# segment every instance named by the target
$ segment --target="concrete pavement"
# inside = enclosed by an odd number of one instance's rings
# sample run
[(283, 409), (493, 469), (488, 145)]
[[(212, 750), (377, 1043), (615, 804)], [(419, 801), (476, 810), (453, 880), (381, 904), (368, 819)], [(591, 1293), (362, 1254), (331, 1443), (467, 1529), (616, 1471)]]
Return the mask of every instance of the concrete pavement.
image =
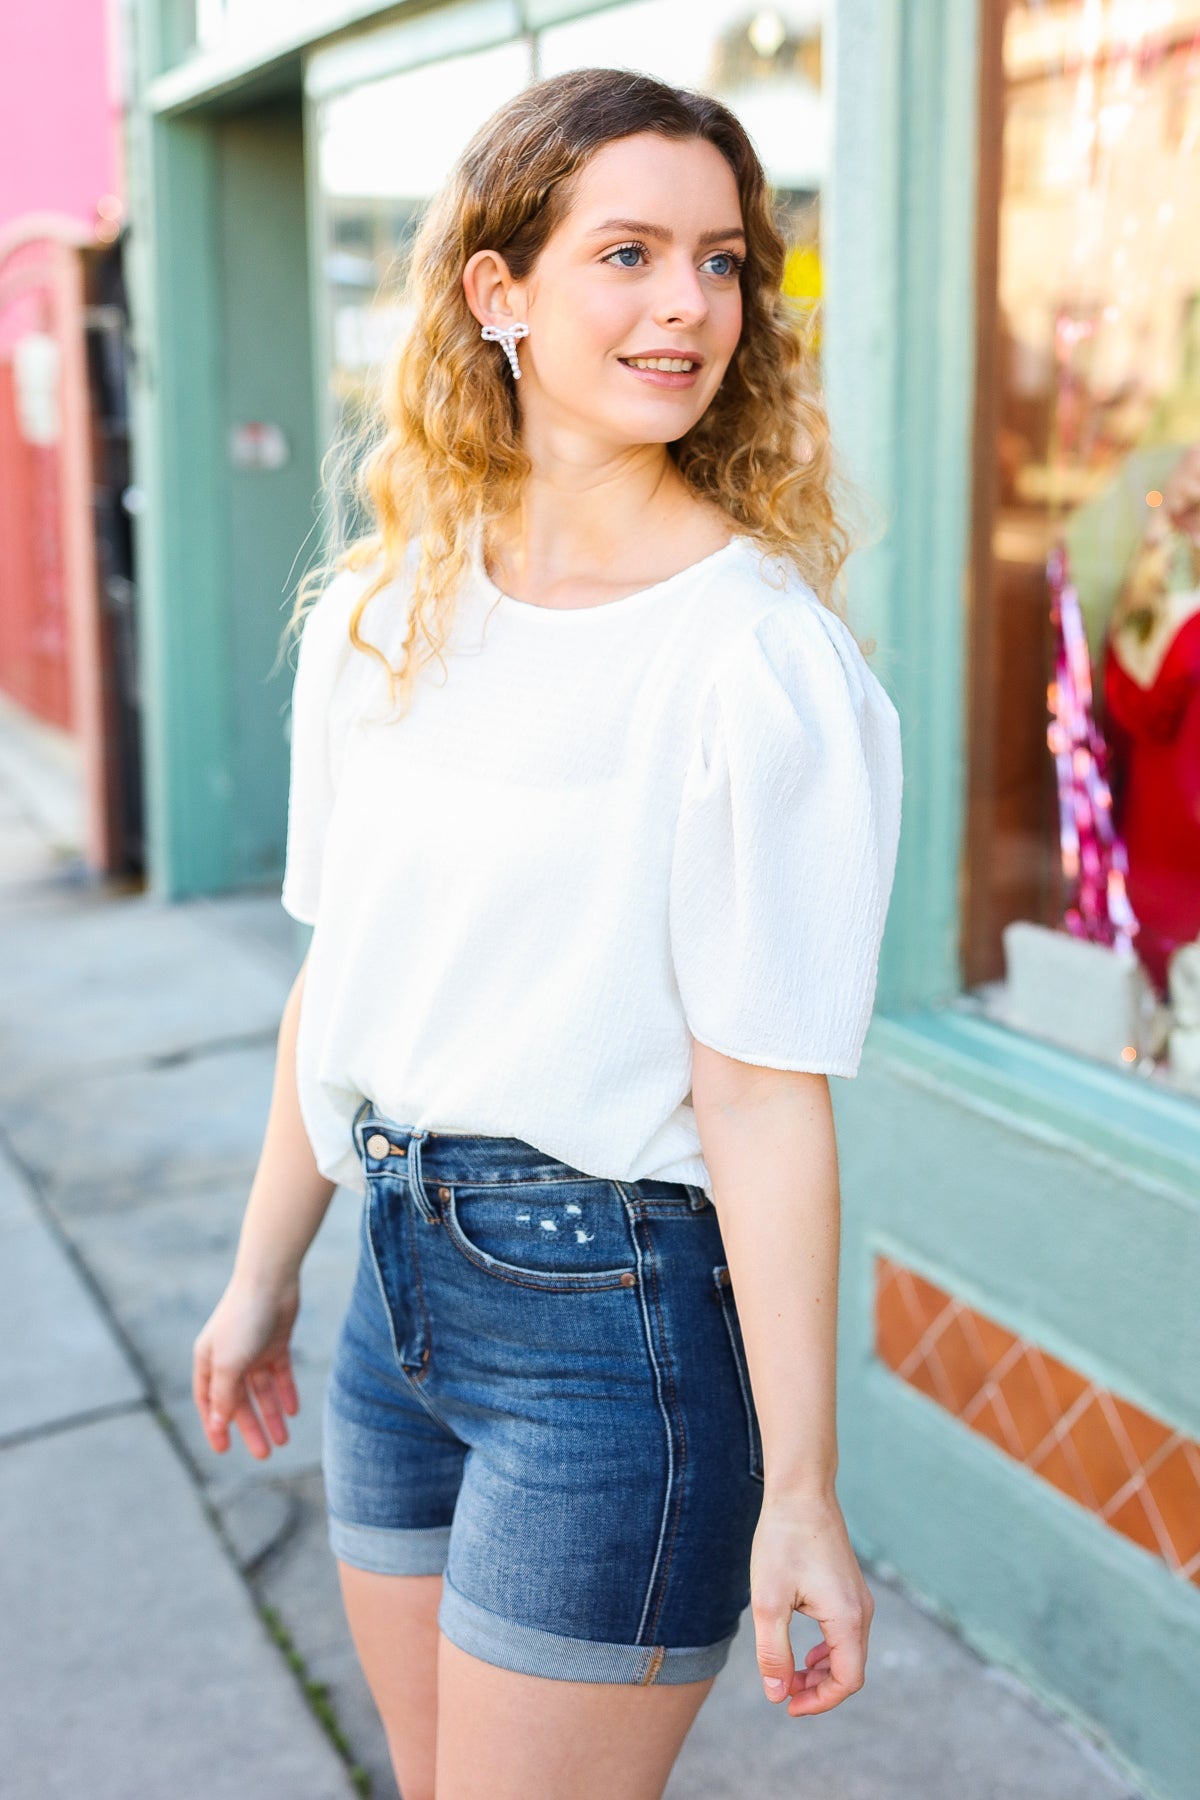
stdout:
[[(70, 756), (0, 705), (0, 1374), (0, 1789), (7, 1800), (249, 1800), (318, 1800), (368, 1791), (378, 1800), (395, 1796), (382, 1730), (351, 1648), (324, 1528), (319, 1432), (324, 1377), (355, 1269), (358, 1198), (339, 1191), (305, 1265), (294, 1352), (302, 1405), (289, 1444), (259, 1465), (239, 1441), (221, 1458), (203, 1440), (190, 1398), (191, 1344), (226, 1280), (268, 1109), (279, 1015), (302, 948), (275, 892), (169, 906), (82, 877)], [(1137, 1800), (1133, 1789), (1096, 1748), (1006, 1675), (990, 1669), (880, 1571), (866, 1570), (877, 1603), (866, 1688), (829, 1716), (792, 1721), (761, 1698), (748, 1615), (729, 1663), (693, 1728), (667, 1793), (675, 1800)], [(817, 1633), (798, 1617), (792, 1633), (798, 1658)]]

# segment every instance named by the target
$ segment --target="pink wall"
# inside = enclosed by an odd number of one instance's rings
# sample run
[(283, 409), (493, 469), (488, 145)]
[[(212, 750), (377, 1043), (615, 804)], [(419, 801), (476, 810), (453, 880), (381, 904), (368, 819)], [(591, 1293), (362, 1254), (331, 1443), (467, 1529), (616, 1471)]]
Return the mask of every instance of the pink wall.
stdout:
[(0, 228), (28, 212), (49, 210), (65, 213), (89, 228), (95, 223), (97, 200), (120, 191), (118, 117), (108, 49), (109, 0), (0, 0)]

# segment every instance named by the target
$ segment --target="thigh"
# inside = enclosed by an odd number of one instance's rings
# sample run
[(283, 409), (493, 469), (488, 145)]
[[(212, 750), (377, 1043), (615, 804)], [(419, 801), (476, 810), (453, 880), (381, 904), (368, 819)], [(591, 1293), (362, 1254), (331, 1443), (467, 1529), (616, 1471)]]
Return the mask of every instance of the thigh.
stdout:
[(466, 1448), (429, 1406), (397, 1355), (397, 1321), (384, 1301), (364, 1211), (355, 1283), (336, 1343), (325, 1395), (321, 1459), (331, 1547), (335, 1556), (344, 1607), (355, 1650), (384, 1728), (397, 1783), (405, 1800), (433, 1800), (436, 1744), (438, 1612), (444, 1567)]
[(443, 1636), (438, 1659), (437, 1800), (589, 1800), (659, 1800), (687, 1733), (716, 1677), (679, 1685), (646, 1687), (567, 1681), (527, 1675), (477, 1659)]
[(355, 1650), (386, 1733), (392, 1765), (403, 1800), (434, 1800), (438, 1698), (438, 1640), (437, 1611), (443, 1586), (440, 1575), (402, 1576), (378, 1574), (339, 1560), (337, 1565), (344, 1606)]

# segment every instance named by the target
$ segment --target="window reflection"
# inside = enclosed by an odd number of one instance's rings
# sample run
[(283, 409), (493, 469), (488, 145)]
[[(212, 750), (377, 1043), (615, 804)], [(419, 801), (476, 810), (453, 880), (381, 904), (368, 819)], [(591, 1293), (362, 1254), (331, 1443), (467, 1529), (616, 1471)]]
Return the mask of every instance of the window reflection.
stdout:
[[(987, 983), (1003, 971), (1003, 927), (1025, 920), (1118, 950), (1128, 942), (1160, 1004), (1170, 1002), (1171, 957), (1200, 935), (1200, 163), (1200, 3), (1182, 0), (1135, 6), (1097, 0), (1009, 4), (1003, 34), (1001, 159), (996, 175), (997, 310), (979, 356), (990, 480), (983, 479), (974, 642), (983, 671), (976, 686), (972, 839), (965, 952), (968, 980)], [(1069, 706), (1084, 707), (1088, 685), (1099, 746), (1093, 760), (1079, 728), (1065, 757), (1051, 755)], [(1063, 648), (1059, 601), (1083, 632), (1082, 662), (1072, 665)], [(1167, 1059), (1165, 1012), (1136, 1052)]]
[(324, 234), (325, 317), (333, 434), (353, 429), (369, 400), (371, 379), (406, 320), (399, 296), (405, 256), (427, 201), (442, 184), (462, 146), (503, 100), (527, 84), (532, 68), (529, 40), (521, 39), (486, 50), (450, 58), (363, 84), (322, 102), (318, 109), (318, 167)]
[(822, 88), (822, 28), (829, 0), (786, 0), (785, 4), (757, 7), (724, 0), (635, 0), (545, 30), (538, 35), (539, 73), (549, 75), (584, 66), (626, 67), (711, 93), (731, 107), (746, 128), (770, 177), (789, 249), (784, 288), (801, 308), (815, 306), (820, 297), (819, 198), (828, 167), (830, 132), (829, 101)]

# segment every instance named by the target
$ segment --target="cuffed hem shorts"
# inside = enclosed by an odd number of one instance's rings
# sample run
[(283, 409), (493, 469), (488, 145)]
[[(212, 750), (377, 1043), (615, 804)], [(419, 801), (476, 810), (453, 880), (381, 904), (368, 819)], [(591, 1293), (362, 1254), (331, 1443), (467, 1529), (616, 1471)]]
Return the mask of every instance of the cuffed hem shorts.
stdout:
[(331, 1551), (344, 1563), (388, 1575), (443, 1575), (439, 1628), (470, 1655), (524, 1673), (566, 1680), (644, 1685), (705, 1680), (723, 1667), (749, 1597), (749, 1556), (764, 1490), (761, 1439), (716, 1211), (702, 1189), (673, 1182), (608, 1180), (580, 1173), (521, 1140), (417, 1130), (382, 1117), (368, 1101), (354, 1123), (367, 1181), (357, 1274), (326, 1387), (322, 1460)]

